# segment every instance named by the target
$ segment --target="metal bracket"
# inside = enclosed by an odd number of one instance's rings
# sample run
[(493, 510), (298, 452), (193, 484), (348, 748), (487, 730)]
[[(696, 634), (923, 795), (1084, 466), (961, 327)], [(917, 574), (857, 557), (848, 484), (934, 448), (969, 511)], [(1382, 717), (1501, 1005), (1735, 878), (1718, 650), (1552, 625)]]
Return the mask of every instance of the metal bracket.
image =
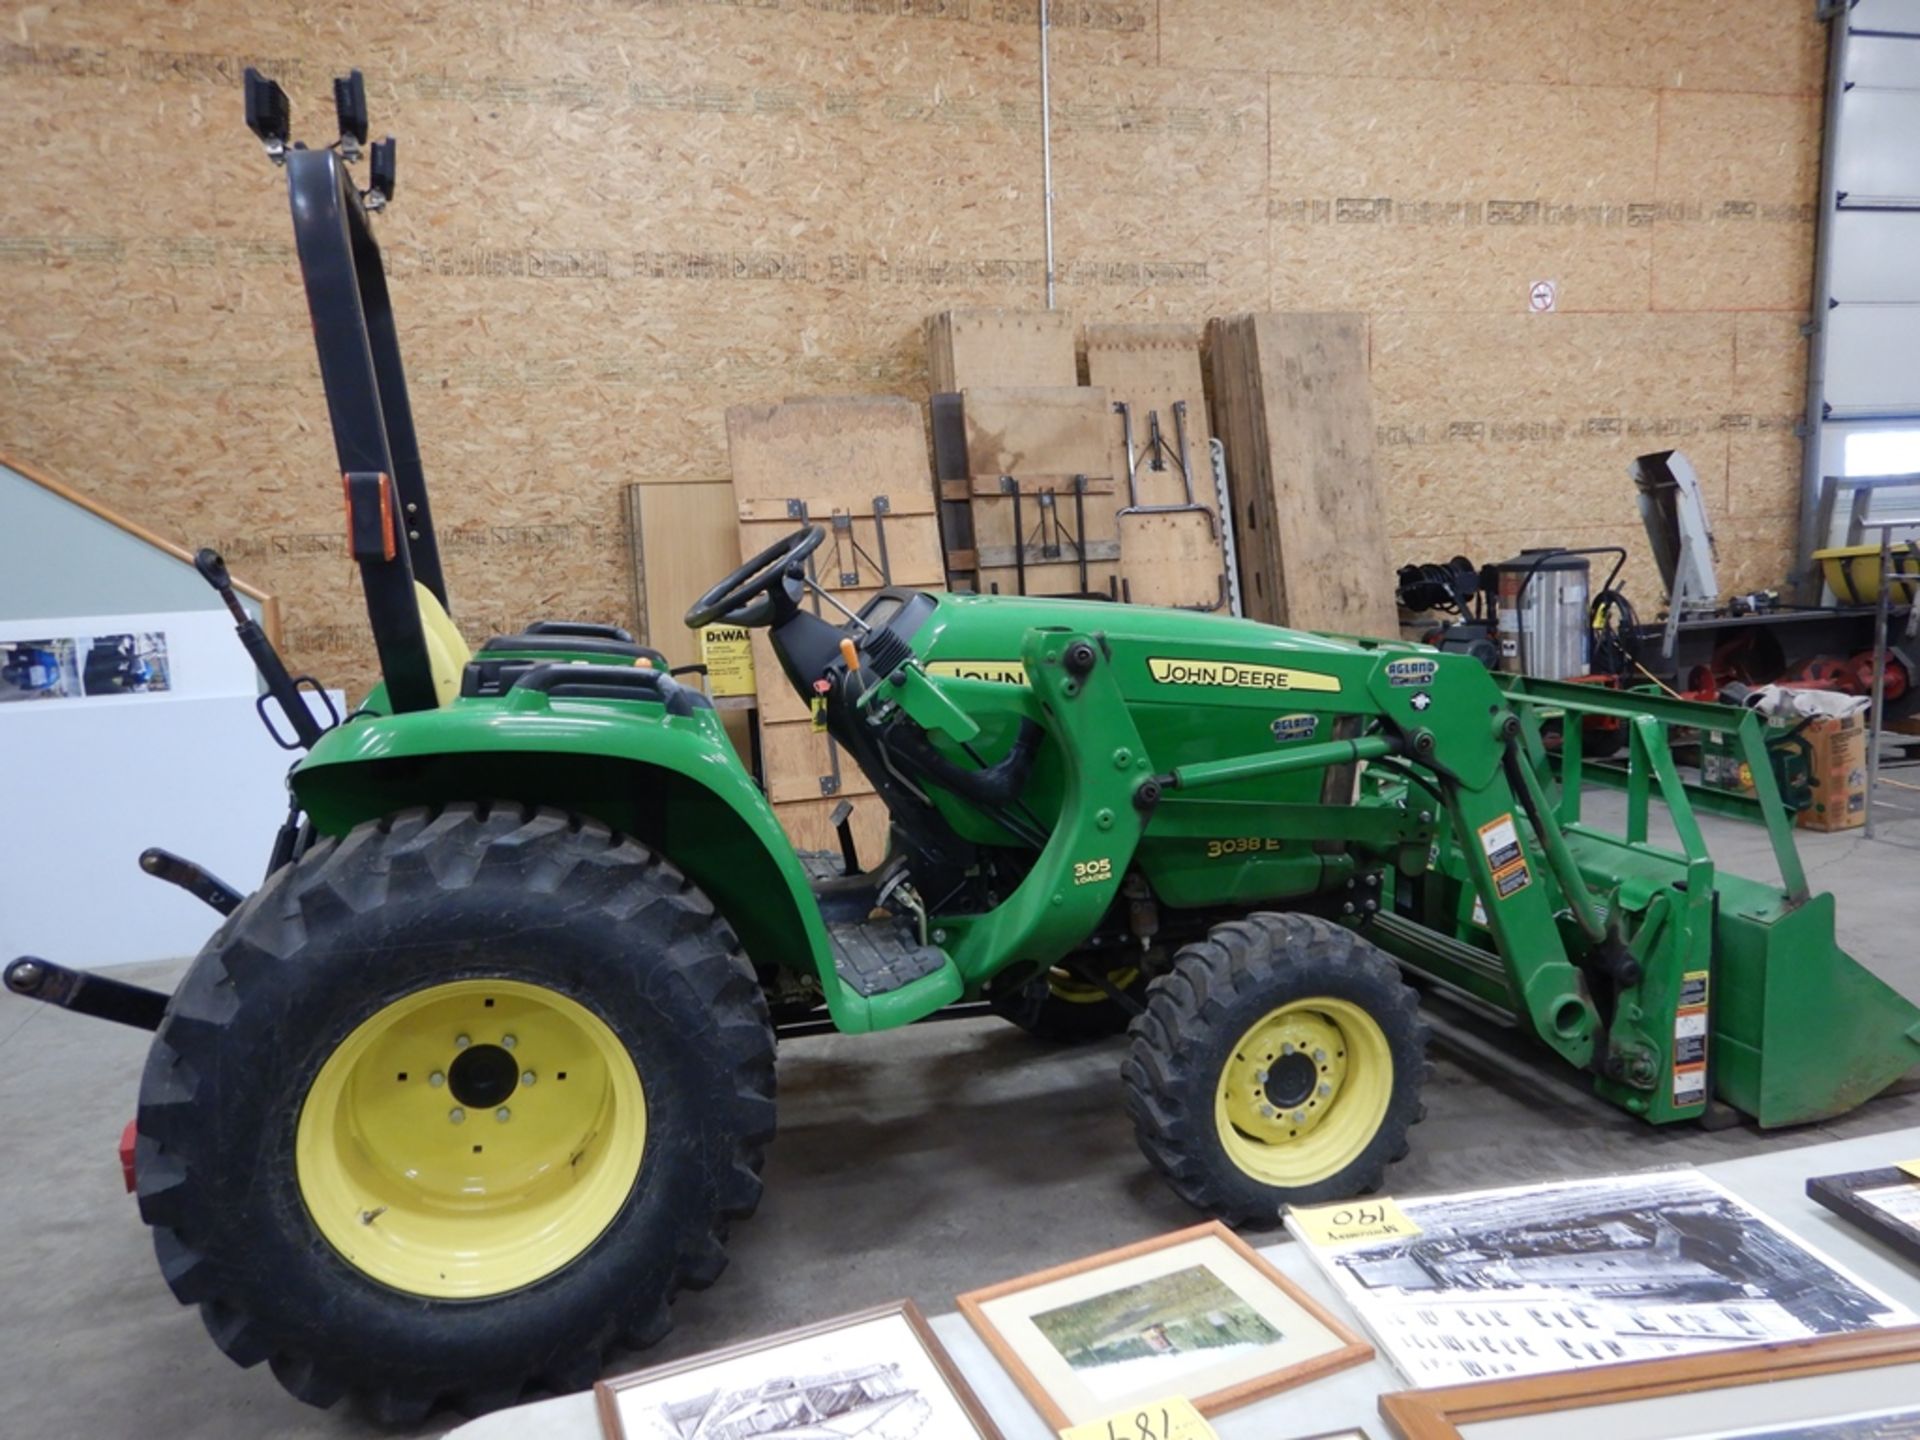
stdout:
[(162, 993), (87, 971), (70, 969), (33, 956), (21, 956), (5, 968), (5, 988), (22, 997), (42, 1001), (79, 1013), (149, 1031), (157, 1031), (171, 997)]
[[(1131, 411), (1127, 402), (1114, 402), (1114, 409), (1122, 418), (1124, 443), (1128, 461), (1127, 487), (1128, 503), (1117, 515), (1142, 514), (1201, 513), (1206, 516), (1211, 534), (1218, 539), (1218, 522), (1212, 508), (1195, 499), (1186, 421), (1187, 403), (1182, 399), (1172, 404), (1178, 450), (1168, 446), (1160, 427), (1157, 411), (1149, 411), (1149, 442), (1145, 450), (1136, 455), (1132, 432)], [(1176, 462), (1182, 481), (1184, 502), (1167, 504), (1144, 504), (1140, 502), (1137, 476), (1143, 461), (1154, 471), (1166, 471), (1168, 458)]]

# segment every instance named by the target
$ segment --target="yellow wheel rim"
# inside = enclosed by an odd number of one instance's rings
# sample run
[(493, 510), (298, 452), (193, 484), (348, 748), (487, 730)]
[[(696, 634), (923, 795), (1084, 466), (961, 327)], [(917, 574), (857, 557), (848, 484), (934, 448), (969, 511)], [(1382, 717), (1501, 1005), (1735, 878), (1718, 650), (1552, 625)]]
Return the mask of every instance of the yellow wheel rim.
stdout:
[[(1111, 999), (1106, 991), (1081, 979), (1065, 968), (1055, 967), (1048, 972), (1048, 987), (1050, 996), (1065, 1003), (1090, 1005), (1105, 1002)], [(1138, 968), (1126, 967), (1108, 972), (1107, 978), (1114, 988), (1124, 992), (1138, 980)]]
[(1305, 1187), (1339, 1173), (1365, 1150), (1384, 1119), (1393, 1089), (1393, 1059), (1385, 1034), (1365, 1010), (1352, 1002), (1325, 996), (1299, 1000), (1269, 1012), (1244, 1033), (1228, 1056), (1216, 1090), (1216, 1125), (1225, 1153), (1240, 1170), (1263, 1184), (1285, 1188)]
[(356, 1028), (322, 1065), (302, 1106), (296, 1137), (296, 1174), (308, 1212), (333, 1249), (368, 1277), (401, 1291), (436, 1298), (476, 1298), (518, 1290), (563, 1267), (589, 1248), (623, 1208), (639, 1176), (648, 1121), (641, 1078), (625, 1046), (599, 1017), (564, 994), (523, 982), (483, 979), (433, 985), (385, 1006)]

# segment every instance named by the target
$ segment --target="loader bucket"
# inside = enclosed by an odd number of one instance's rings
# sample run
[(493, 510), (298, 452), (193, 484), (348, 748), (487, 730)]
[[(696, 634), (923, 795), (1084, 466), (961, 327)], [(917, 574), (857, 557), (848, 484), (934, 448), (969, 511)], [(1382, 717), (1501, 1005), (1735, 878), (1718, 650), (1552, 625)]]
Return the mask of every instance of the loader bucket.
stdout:
[(1822, 892), (1789, 911), (1775, 889), (1723, 875), (1716, 932), (1716, 988), (1711, 1058), (1716, 1094), (1767, 1127), (1813, 1122), (1841, 1114), (1868, 1100), (1920, 1061), (1920, 1010), (1854, 960), (1834, 940), (1834, 897)]
[[(1856, 1108), (1920, 1063), (1920, 1010), (1837, 945), (1833, 895), (1811, 892), (1795, 846), (1793, 823), (1776, 786), (1759, 718), (1750, 712), (1642, 693), (1623, 694), (1581, 685), (1502, 677), (1502, 687), (1527, 718), (1530, 755), (1558, 780), (1557, 816), (1595, 896), (1617, 890), (1624, 903), (1640, 903), (1663, 886), (1697, 894), (1710, 885), (1713, 895), (1709, 1066), (1712, 1094), (1770, 1128), (1819, 1121)], [(1761, 826), (1768, 834), (1781, 879), (1773, 885), (1719, 871), (1709, 856), (1696, 811), (1724, 814)], [(1670, 757), (1674, 731), (1728, 733), (1754, 778), (1753, 794), (1738, 794), (1680, 778)], [(1610, 716), (1626, 728), (1630, 742), (1621, 762), (1584, 762), (1578, 720), (1587, 715)], [(1618, 832), (1582, 818), (1582, 792), (1595, 785), (1626, 792), (1625, 824)], [(1676, 851), (1653, 841), (1648, 817), (1655, 806), (1664, 809), (1680, 846)], [(1540, 743), (1539, 719), (1566, 716), (1559, 752), (1549, 756)]]

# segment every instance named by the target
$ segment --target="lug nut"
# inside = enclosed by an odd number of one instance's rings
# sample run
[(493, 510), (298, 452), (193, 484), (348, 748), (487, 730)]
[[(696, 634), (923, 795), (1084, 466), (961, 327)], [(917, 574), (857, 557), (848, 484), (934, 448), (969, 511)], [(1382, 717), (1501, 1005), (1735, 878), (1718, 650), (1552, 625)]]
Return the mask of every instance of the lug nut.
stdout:
[(1273, 1119), (1277, 1113), (1274, 1106), (1264, 1104), (1259, 1107), (1260, 1111), (1264, 1118)]
[(445, 1076), (443, 1072), (435, 1071), (429, 1077), (429, 1085), (435, 1088), (439, 1088), (445, 1084)]
[(1304, 1123), (1306, 1118), (1306, 1111), (1303, 1109), (1298, 1109), (1293, 1112), (1292, 1119), (1296, 1125)]
[(1318, 1088), (1318, 1094), (1323, 1098), (1330, 1096), (1331, 1092), (1331, 1086), (1327, 1083), (1321, 1083)]
[(496, 1121), (506, 1123), (511, 1117), (511, 1112), (508, 1107), (502, 1106), (496, 1112)]
[(456, 1049), (461, 1050), (468, 1048), (471, 1042), (470, 1037), (464, 1034), (456, 1035), (454, 1043)]
[(1324, 1064), (1327, 1058), (1326, 1051), (1322, 1048), (1316, 1048), (1313, 1052), (1313, 1058), (1316, 1064)]
[(466, 1117), (464, 1109), (456, 1107), (449, 1111), (449, 1121), (454, 1124), (459, 1124), (463, 1123)]
[(521, 1079), (522, 1086), (531, 1086), (535, 1084), (537, 1078), (534, 1071), (528, 1070), (522, 1074)]
[(1282, 1044), (1282, 1056), (1289, 1056), (1295, 1053), (1295, 1047), (1290, 1041)]
[(502, 1047), (509, 1050), (514, 1049), (517, 1043), (516, 1037), (511, 1034), (506, 1034), (502, 1036), (501, 1043)]

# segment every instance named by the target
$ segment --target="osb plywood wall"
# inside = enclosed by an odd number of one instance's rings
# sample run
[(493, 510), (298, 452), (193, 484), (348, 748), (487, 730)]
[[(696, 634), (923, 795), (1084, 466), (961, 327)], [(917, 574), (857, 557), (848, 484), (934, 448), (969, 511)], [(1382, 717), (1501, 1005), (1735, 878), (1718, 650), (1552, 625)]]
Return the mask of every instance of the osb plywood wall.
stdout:
[[(372, 672), (280, 184), (239, 121), (241, 67), (257, 62), (291, 91), (298, 136), (331, 138), (329, 76), (364, 67), (377, 130), (401, 137), (398, 201), (382, 222), (457, 618), (474, 635), (553, 613), (619, 619), (630, 609), (621, 486), (723, 481), (727, 405), (856, 390), (925, 395), (920, 320), (938, 308), (1040, 303), (1042, 275), (1034, 0), (351, 0), (290, 3), (45, 0), (5, 6), (0, 67), (10, 125), (0, 164), (0, 443), (163, 534), (223, 547), (239, 572), (281, 595), (296, 665), (359, 687)], [(1704, 0), (1665, 8), (1627, 0), (1056, 0), (1055, 87), (1060, 302), (1082, 320), (1185, 320), (1268, 306), (1367, 313), (1394, 563), (1462, 551), (1487, 560), (1532, 541), (1641, 543), (1624, 465), (1639, 450), (1683, 445), (1706, 480), (1729, 585), (1776, 583), (1789, 555), (1824, 39), (1802, 0)], [(1558, 282), (1557, 314), (1527, 314), (1530, 285)]]

